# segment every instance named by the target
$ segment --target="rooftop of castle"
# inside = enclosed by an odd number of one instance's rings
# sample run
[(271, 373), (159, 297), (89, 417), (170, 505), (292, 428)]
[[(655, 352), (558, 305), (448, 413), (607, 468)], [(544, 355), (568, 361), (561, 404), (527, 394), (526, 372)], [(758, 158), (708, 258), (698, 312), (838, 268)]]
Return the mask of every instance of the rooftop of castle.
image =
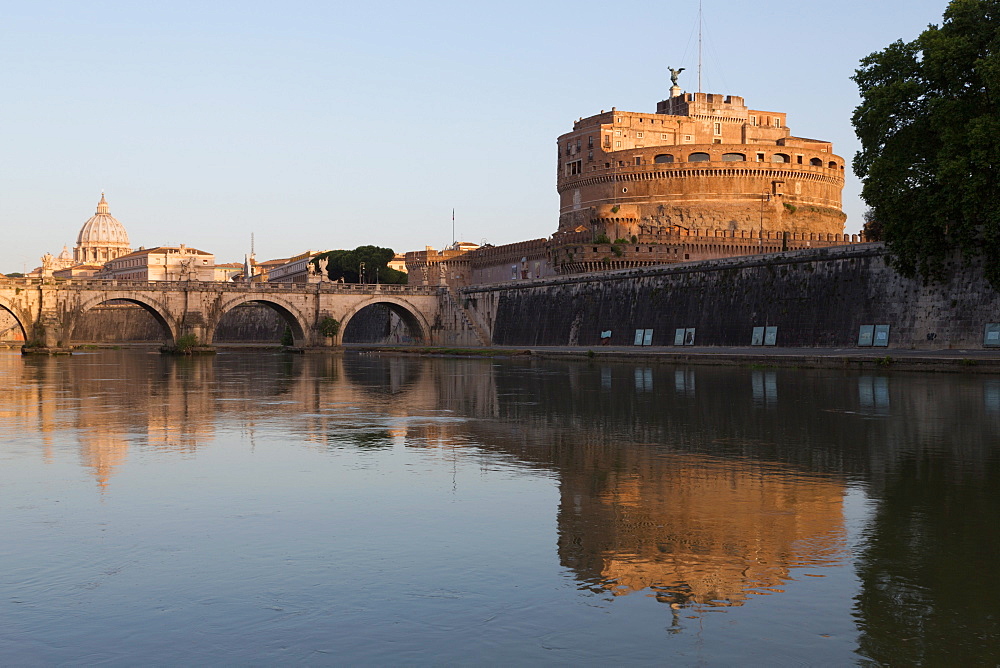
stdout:
[(685, 92), (658, 102), (655, 112), (640, 112), (619, 110), (615, 106), (609, 111), (603, 110), (598, 114), (578, 119), (574, 124), (574, 130), (600, 125), (639, 122), (665, 122), (664, 116), (670, 116), (747, 122), (752, 124), (773, 125), (776, 118), (780, 128), (784, 127), (786, 116), (784, 112), (751, 109), (746, 106), (744, 98), (740, 96), (701, 92), (691, 93)]

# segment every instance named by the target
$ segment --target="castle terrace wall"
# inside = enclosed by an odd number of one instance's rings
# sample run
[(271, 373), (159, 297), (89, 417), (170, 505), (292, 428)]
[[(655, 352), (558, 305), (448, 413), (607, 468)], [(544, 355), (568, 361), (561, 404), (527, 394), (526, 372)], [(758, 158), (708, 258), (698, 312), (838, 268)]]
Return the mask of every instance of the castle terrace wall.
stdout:
[(653, 346), (672, 346), (677, 328), (695, 328), (696, 346), (749, 346), (753, 327), (776, 326), (778, 347), (856, 347), (861, 324), (890, 325), (888, 348), (948, 349), (983, 348), (984, 324), (1000, 321), (1000, 295), (984, 280), (980, 265), (951, 260), (947, 282), (929, 285), (900, 275), (888, 265), (882, 244), (860, 244), (636, 269), (461, 289), (464, 304), (480, 324), (491, 331), (494, 345), (601, 345), (600, 332), (611, 330), (610, 345), (633, 345), (635, 329), (653, 329)]
[(721, 230), (693, 231), (680, 229), (639, 235), (635, 241), (615, 243), (595, 243), (592, 231), (563, 233), (553, 237), (550, 252), (555, 267), (563, 274), (583, 273), (645, 266), (656, 263), (668, 264), (689, 261), (699, 261), (795, 250), (864, 243), (863, 235), (782, 232)]
[(483, 246), (469, 253), (471, 272), (471, 283), (476, 285), (503, 282), (511, 280), (540, 278), (555, 275), (548, 256), (549, 242), (547, 237), (497, 246)]

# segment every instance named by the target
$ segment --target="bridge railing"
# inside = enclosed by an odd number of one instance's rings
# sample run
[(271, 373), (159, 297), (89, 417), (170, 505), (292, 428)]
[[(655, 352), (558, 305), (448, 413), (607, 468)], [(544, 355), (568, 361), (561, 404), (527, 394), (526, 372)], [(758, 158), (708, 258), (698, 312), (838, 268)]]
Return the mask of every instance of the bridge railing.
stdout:
[(438, 286), (383, 284), (359, 284), (324, 282), (320, 283), (237, 283), (202, 281), (139, 281), (96, 279), (12, 278), (0, 278), (0, 287), (51, 287), (75, 290), (126, 290), (149, 291), (202, 291), (244, 293), (324, 293), (359, 294), (436, 295), (447, 288)]

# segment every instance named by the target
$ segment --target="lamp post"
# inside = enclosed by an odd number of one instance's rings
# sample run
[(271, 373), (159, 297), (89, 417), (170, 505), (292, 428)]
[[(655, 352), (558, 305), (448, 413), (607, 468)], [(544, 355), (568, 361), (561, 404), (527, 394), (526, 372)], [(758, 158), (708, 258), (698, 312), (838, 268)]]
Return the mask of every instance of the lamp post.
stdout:
[(365, 284), (365, 262), (359, 262), (359, 284)]
[(760, 213), (759, 236), (759, 245), (762, 249), (763, 243), (763, 219), (764, 215), (765, 203), (770, 202), (771, 198), (771, 194), (765, 190), (762, 194)]

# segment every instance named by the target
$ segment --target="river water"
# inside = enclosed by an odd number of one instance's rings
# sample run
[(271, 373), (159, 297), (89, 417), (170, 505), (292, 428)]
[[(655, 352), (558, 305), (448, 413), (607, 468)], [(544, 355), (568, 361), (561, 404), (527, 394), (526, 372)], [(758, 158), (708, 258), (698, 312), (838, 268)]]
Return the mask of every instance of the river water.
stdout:
[(329, 664), (770, 665), (995, 665), (1000, 657), (1000, 379), (990, 376), (669, 366), (664, 365), (369, 356), (296, 356), (265, 352), (222, 353), (212, 358), (178, 359), (137, 351), (98, 351), (65, 357), (0, 357), (0, 665)]

